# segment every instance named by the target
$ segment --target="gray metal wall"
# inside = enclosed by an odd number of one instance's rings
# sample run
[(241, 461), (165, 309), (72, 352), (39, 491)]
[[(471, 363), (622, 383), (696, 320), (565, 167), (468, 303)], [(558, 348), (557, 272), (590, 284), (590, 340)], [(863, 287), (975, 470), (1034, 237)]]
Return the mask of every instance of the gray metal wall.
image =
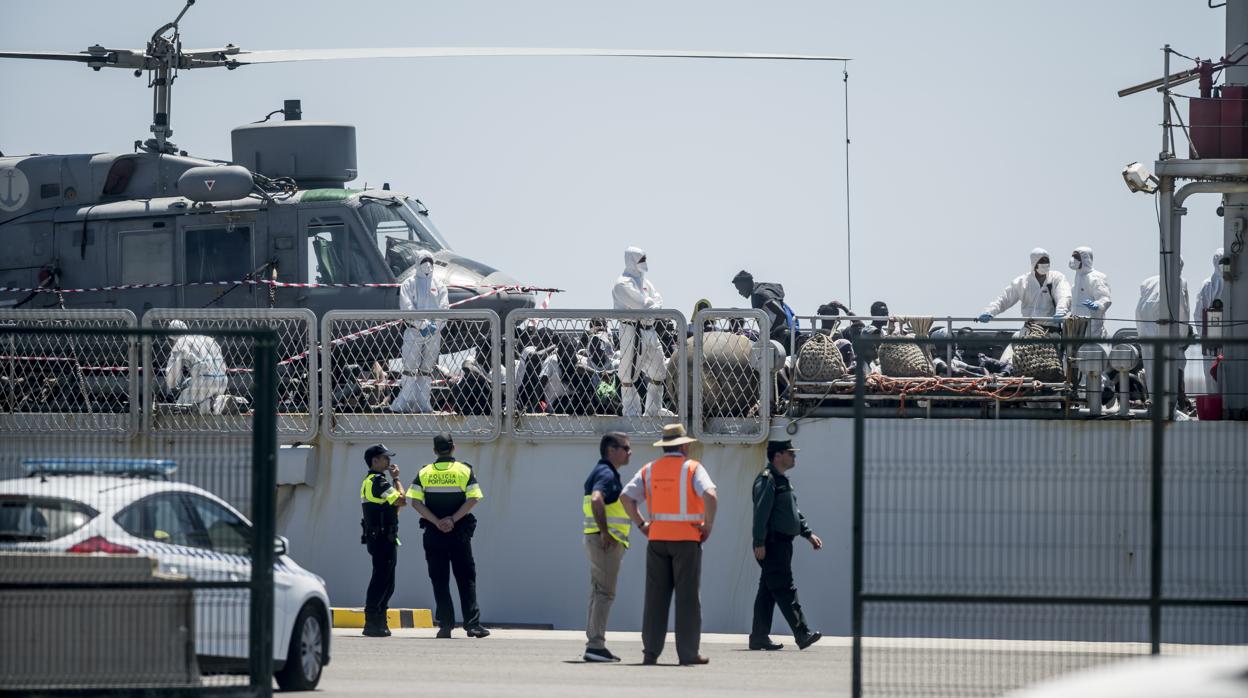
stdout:
[[(480, 521), (475, 542), (483, 620), (490, 622), (548, 623), (564, 629), (583, 627), (589, 574), (580, 532), (582, 484), (597, 456), (595, 444), (521, 442), (505, 437), (493, 443), (461, 446), (458, 456), (475, 465), (487, 499), (475, 509)], [(1072, 481), (1094, 489), (1102, 479), (1077, 476), (1081, 469), (1099, 470), (1101, 454), (1117, 454), (1110, 470), (1148, 469), (1149, 422), (1094, 422), (943, 420), (874, 420), (867, 423), (870, 443), (891, 443), (896, 452), (920, 454), (950, 441), (948, 431), (973, 428), (977, 438), (957, 440), (967, 459), (1013, 469), (1021, 462), (1046, 457), (1069, 464), (1071, 476), (1052, 484), (1019, 471), (1019, 499), (1056, 507), (1070, 494)], [(850, 633), (852, 419), (803, 422), (795, 440), (803, 448), (794, 477), (802, 509), (827, 546), (818, 554), (798, 540), (794, 574), (811, 624), (833, 634)], [(358, 488), (365, 472), (361, 454), (368, 443), (321, 443), (308, 485), (286, 486), (279, 494), (279, 530), (290, 538), (295, 559), (327, 579), (331, 601), (338, 606), (361, 606), (369, 573), (368, 558), (359, 540)], [(720, 510), (713, 536), (705, 549), (702, 593), (705, 632), (747, 632), (758, 571), (750, 550), (750, 485), (765, 460), (763, 446), (707, 445), (693, 455), (705, 463), (719, 488)], [(1170, 539), (1170, 591), (1178, 593), (1193, 580), (1242, 589), (1248, 565), (1247, 531), (1222, 531), (1231, 548), (1182, 543), (1204, 540), (1200, 530), (1177, 528)], [(1167, 427), (1168, 470), (1197, 475), (1209, 468), (1243, 467), (1242, 445), (1248, 444), (1248, 423), (1174, 423)], [(1063, 570), (1090, 580), (1108, 580), (1118, 590), (1137, 587), (1147, 579), (1139, 554), (1127, 554), (1133, 541), (1146, 540), (1147, 520), (1131, 516), (1117, 527), (1123, 538), (1122, 555), (1107, 556), (1096, 550), (1064, 552)], [(1208, 510), (1228, 511), (1239, 516), (1224, 519), (1224, 526), (1243, 527), (1248, 493), (1192, 486), (1173, 490), (1166, 507), (1178, 526), (1194, 526)], [(403, 512), (398, 583), (392, 607), (432, 607), (415, 514)], [(626, 555), (611, 626), (615, 631), (640, 629), (644, 571), (644, 539)], [(398, 452), (405, 484), (432, 455), (430, 441), (387, 439), (387, 445)], [(626, 477), (659, 451), (646, 444), (635, 444), (634, 463), (623, 470)], [(1059, 546), (1068, 534), (1049, 528), (1052, 540), (1037, 542)], [(945, 551), (943, 565), (959, 566), (958, 551)], [(903, 564), (924, 565), (933, 562), (918, 554)], [(951, 491), (949, 507), (967, 504)], [(1064, 445), (1045, 456), (1046, 443)], [(908, 520), (894, 517), (891, 524), (905, 528)], [(971, 568), (968, 577), (994, 571)], [(917, 513), (909, 524), (927, 525)]]

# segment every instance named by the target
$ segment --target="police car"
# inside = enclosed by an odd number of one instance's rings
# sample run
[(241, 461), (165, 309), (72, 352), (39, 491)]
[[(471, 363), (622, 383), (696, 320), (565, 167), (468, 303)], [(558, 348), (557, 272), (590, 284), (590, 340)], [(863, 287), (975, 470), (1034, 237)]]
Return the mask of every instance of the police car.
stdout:
[[(251, 575), (251, 522), (226, 502), (203, 489), (169, 480), (177, 465), (164, 459), (47, 459), (22, 461), (27, 477), (0, 481), (0, 551), (92, 553), (144, 555), (156, 560), (161, 571), (202, 581), (247, 581)], [(323, 666), (329, 662), (330, 628), (328, 599), (323, 579), (299, 566), (287, 554), (287, 540), (280, 538), (275, 542), (274, 655), (278, 685), (286, 690), (311, 690), (318, 685)], [(230, 673), (245, 670), (248, 655), (249, 597), (247, 589), (197, 589), (195, 593), (196, 652), (202, 673)]]

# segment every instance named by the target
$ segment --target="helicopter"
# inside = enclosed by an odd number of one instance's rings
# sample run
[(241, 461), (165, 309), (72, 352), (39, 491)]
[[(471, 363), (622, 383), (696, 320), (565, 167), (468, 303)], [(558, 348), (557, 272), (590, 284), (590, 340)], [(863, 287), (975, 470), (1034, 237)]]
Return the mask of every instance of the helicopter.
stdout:
[[(0, 156), (0, 240), (4, 241), (6, 263), (0, 266), (0, 308), (128, 308), (140, 317), (151, 308), (255, 307), (310, 308), (318, 317), (330, 309), (398, 309), (397, 285), (413, 274), (420, 254), (433, 254), (436, 280), (448, 288), (453, 307), (493, 309), (503, 318), (510, 309), (535, 307), (535, 292), (494, 267), (456, 254), (418, 198), (388, 189), (348, 189), (357, 174), (355, 131), (352, 125), (303, 120), (300, 100), (288, 100), (262, 122), (233, 128), (230, 160), (193, 157), (172, 142), (173, 85), (182, 70), (239, 67), (299, 61), (468, 56), (565, 56), (846, 61), (836, 56), (686, 51), (542, 48), (433, 48), (246, 50), (232, 44), (210, 49), (184, 49), (179, 24), (196, 0), (188, 0), (174, 20), (158, 27), (142, 50), (92, 46), (81, 52), (0, 51), (0, 58), (76, 62), (98, 71), (110, 67), (144, 75), (153, 93), (151, 137), (135, 143), (134, 153)], [(56, 293), (57, 289), (94, 289), (88, 292)], [(282, 121), (267, 121), (280, 112)]]

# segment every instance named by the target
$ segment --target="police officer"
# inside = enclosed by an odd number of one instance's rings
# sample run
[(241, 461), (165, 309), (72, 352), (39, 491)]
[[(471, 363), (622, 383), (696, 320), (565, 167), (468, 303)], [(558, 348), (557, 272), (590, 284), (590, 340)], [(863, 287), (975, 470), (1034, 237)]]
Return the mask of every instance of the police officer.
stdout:
[[(387, 622), (387, 604), (393, 593), (398, 541), (398, 508), (405, 504), (399, 469), (390, 459), (396, 455), (380, 443), (366, 449), (364, 459), (369, 471), (361, 484), (360, 499), (363, 512), (361, 542), (366, 545), (372, 560), (372, 572), (366, 595), (364, 636), (385, 637), (391, 635)], [(393, 482), (387, 481), (387, 472)]]
[(450, 638), (455, 618), (449, 583), (452, 570), (456, 579), (464, 621), (463, 626), (469, 637), (484, 638), (491, 633), (481, 625), (475, 589), (476, 571), (470, 541), (476, 526), (476, 518), (469, 512), (484, 496), (470, 465), (455, 460), (452, 436), (444, 433), (435, 436), (433, 442), (436, 460), (422, 468), (406, 495), (422, 518), (420, 525), (424, 530), (423, 541), (429, 575), (435, 598), (435, 620), (439, 627), (437, 638)]
[(749, 638), (749, 650), (779, 650), (784, 645), (772, 642), (769, 636), (774, 609), (777, 605), (793, 632), (798, 648), (805, 649), (821, 639), (821, 633), (810, 631), (799, 603), (791, 569), (794, 538), (799, 535), (807, 539), (815, 550), (822, 549), (822, 541), (809, 527), (797, 506), (796, 497), (787, 474), (796, 464), (797, 450), (789, 440), (768, 442), (767, 452), (768, 464), (753, 484), (753, 540), (754, 554), (761, 567), (759, 586), (754, 605), (752, 629)]

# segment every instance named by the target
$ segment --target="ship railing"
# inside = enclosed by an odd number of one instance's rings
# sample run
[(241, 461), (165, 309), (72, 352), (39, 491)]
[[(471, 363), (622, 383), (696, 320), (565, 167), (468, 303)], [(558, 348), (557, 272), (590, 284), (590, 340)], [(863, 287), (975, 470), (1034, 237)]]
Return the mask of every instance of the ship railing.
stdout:
[(762, 310), (713, 309), (700, 311), (694, 316), (692, 349), (693, 397), (692, 431), (701, 440), (712, 443), (757, 443), (767, 439), (774, 407), (772, 396), (777, 393), (777, 381), (784, 366), (782, 346), (771, 340), (769, 319)]
[(642, 435), (659, 434), (665, 424), (688, 421), (689, 334), (685, 317), (677, 311), (537, 310), (522, 309), (510, 312), (506, 320), (504, 361), (508, 431), (516, 437), (548, 440), (593, 438), (611, 430)]
[[(122, 437), (135, 435), (140, 427), (138, 349), (132, 337), (111, 337), (106, 334), (70, 334), (0, 333), (0, 429), (0, 433), (15, 434), (97, 435), (105, 433)], [(138, 324), (134, 313), (124, 309), (97, 309), (71, 310), (49, 309), (0, 309), (0, 326), (26, 326), (58, 328), (135, 329)]]
[(332, 439), (350, 440), (362, 436), (430, 436), (447, 431), (460, 441), (490, 441), (500, 436), (502, 420), (502, 386), (498, 361), (500, 342), (500, 319), (493, 310), (383, 311), (342, 310), (325, 313), (321, 323), (323, 378), (322, 403), (324, 408), (323, 433)]
[(307, 441), (317, 434), (319, 419), (317, 396), (318, 368), (316, 316), (308, 309), (261, 309), (227, 308), (190, 309), (158, 308), (143, 314), (142, 327), (166, 330), (178, 328), (178, 320), (195, 335), (144, 340), (142, 351), (142, 383), (144, 431), (152, 435), (241, 434), (252, 430), (251, 408), (255, 400), (252, 339), (244, 334), (213, 336), (213, 331), (272, 329), (278, 334), (277, 392), (277, 427), (279, 439), (286, 441)]

